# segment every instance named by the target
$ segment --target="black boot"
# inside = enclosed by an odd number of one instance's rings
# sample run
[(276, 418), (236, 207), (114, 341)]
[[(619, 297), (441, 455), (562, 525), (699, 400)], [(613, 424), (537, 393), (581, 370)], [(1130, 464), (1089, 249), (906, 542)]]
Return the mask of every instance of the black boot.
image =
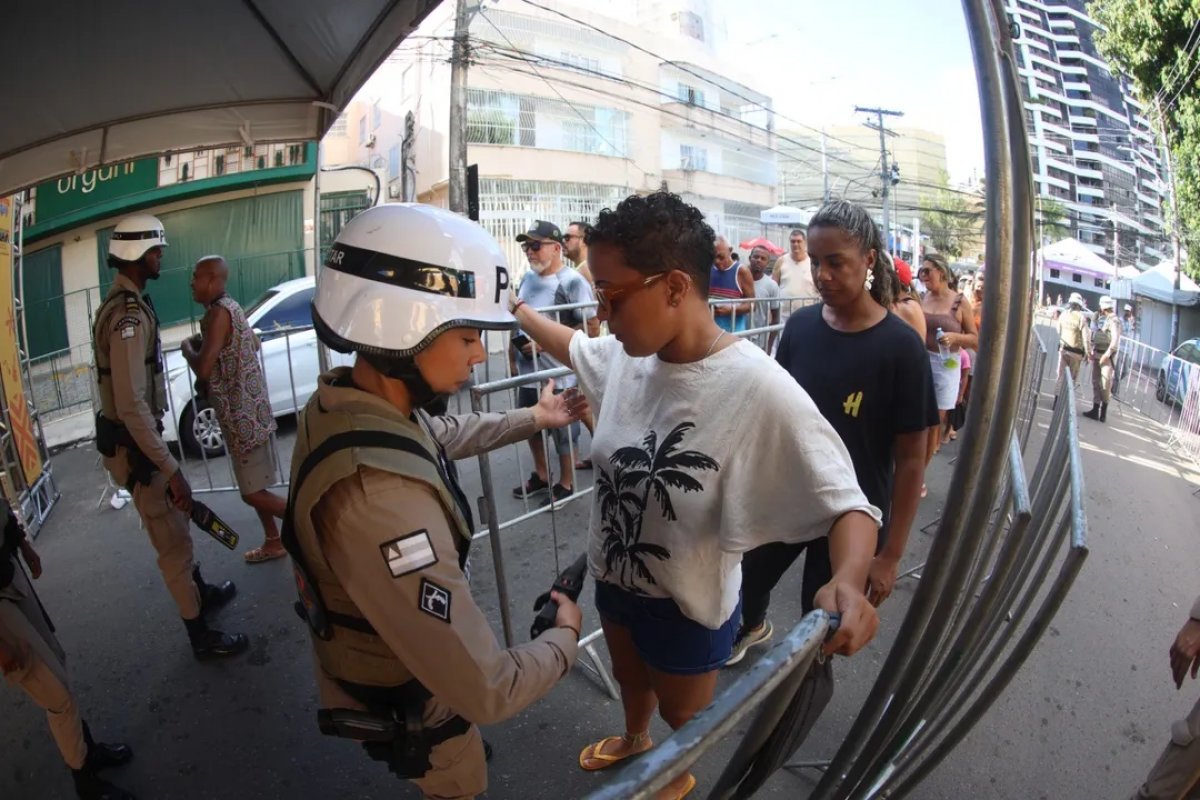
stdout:
[(225, 581), (217, 585), (207, 584), (200, 573), (200, 568), (198, 564), (193, 567), (193, 578), (198, 588), (201, 601), (201, 615), (206, 616), (219, 610), (231, 601), (236, 594), (236, 587), (232, 581)]
[(1094, 420), (1100, 420), (1100, 404), (1096, 403), (1093, 403), (1092, 410), (1085, 412), (1081, 415)]
[(133, 795), (121, 788), (101, 778), (92, 770), (85, 766), (82, 770), (72, 770), (74, 784), (77, 797), (83, 800), (135, 800)]
[(1100, 409), (1099, 417), (1099, 421), (1106, 422), (1108, 403), (1106, 402), (1101, 404)]
[(94, 772), (102, 769), (124, 765), (133, 759), (133, 753), (130, 747), (124, 744), (112, 744), (96, 742), (93, 738), (88, 724), (85, 720), (82, 725), (84, 737), (87, 748), (85, 768)]
[(248, 647), (248, 638), (242, 634), (227, 634), (209, 627), (203, 616), (190, 620), (184, 620), (195, 658), (202, 661), (235, 656), (245, 651)]

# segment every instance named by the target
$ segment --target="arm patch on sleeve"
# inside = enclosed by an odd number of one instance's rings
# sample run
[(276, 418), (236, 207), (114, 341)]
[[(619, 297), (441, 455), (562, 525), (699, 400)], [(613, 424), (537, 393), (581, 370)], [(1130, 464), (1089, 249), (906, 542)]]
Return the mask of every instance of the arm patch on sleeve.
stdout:
[(138, 316), (128, 315), (118, 319), (114, 326), (113, 331), (120, 333), (122, 339), (133, 338), (136, 334), (137, 327), (141, 325), (141, 320)]
[(421, 529), (381, 544), (379, 549), (392, 577), (399, 578), (436, 564), (438, 560), (432, 542), (426, 529)]
[(446, 623), (450, 623), (451, 592), (427, 579), (423, 578), (420, 585), (419, 608), (422, 612), (426, 613)]

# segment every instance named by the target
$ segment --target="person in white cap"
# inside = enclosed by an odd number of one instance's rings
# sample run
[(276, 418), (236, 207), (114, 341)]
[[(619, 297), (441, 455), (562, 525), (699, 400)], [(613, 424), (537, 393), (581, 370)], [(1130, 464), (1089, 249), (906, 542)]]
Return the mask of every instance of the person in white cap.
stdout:
[(1083, 416), (1102, 422), (1106, 422), (1106, 415), (1115, 373), (1114, 364), (1119, 345), (1121, 330), (1115, 315), (1115, 303), (1111, 296), (1102, 296), (1099, 301), (1099, 313), (1091, 342), (1093, 405), (1090, 411), (1084, 412)]
[(1084, 301), (1080, 293), (1074, 291), (1069, 298), (1069, 309), (1060, 316), (1057, 323), (1059, 335), (1060, 373), (1065, 369), (1070, 375), (1073, 382), (1078, 385), (1081, 365), (1085, 358), (1090, 358), (1090, 343), (1087, 319), (1083, 312)]
[(355, 364), (321, 375), (316, 392), (299, 415), (289, 497), (281, 534), (293, 562), (301, 609), (311, 628), (321, 709), (317, 719), (323, 733), (361, 741), (370, 758), (385, 762), (397, 777), (412, 780), (427, 799), (466, 800), (487, 790), (485, 748), (477, 726), (505, 720), (548, 693), (575, 662), (582, 617), (577, 605), (555, 592), (556, 623), (533, 641), (504, 649), (471, 594), (466, 571), (474, 525), (470, 505), (457, 479), (454, 460), (527, 439), (539, 430), (573, 424), (587, 408), (576, 389), (555, 395), (550, 381), (533, 408), (454, 416), (430, 415), (471, 378), (472, 367), (486, 359), (483, 330), (512, 330), (507, 259), (496, 241), (478, 224), (445, 210), (417, 204), (390, 204), (366, 210), (341, 229), (319, 277), (313, 305), (313, 326), (322, 343), (339, 352), (356, 354)]

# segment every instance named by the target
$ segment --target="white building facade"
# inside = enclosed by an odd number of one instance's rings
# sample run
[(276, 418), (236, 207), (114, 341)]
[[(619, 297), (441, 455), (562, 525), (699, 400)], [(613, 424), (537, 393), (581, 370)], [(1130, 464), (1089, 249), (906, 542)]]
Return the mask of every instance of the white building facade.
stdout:
[(1016, 43), (1025, 98), (1026, 121), (1034, 163), (1036, 189), (1041, 196), (1055, 199), (1066, 211), (1072, 234), (1098, 255), (1117, 265), (1135, 265), (1145, 270), (1167, 256), (1162, 207), (1168, 195), (1160, 153), (1144, 107), (1134, 95), (1129, 80), (1112, 72), (1092, 41), (1098, 26), (1087, 13), (1085, 0), (1006, 0), (1005, 7), (1021, 31)]

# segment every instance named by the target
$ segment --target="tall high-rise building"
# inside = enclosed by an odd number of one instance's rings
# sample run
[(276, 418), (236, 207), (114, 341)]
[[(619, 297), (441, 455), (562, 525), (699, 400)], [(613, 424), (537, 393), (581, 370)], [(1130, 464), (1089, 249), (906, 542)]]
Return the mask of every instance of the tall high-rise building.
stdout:
[(1147, 118), (1148, 110), (1134, 95), (1129, 79), (1112, 71), (1097, 50), (1093, 38), (1098, 26), (1088, 14), (1085, 0), (1004, 0), (1011, 19), (1021, 28), (1016, 44), (1025, 100), (1026, 122), (1034, 164), (1035, 188), (1042, 197), (1053, 198), (1063, 207), (1071, 233), (1095, 253), (1118, 265), (1152, 266), (1167, 256), (1163, 212), (1166, 189), (1160, 151)]

